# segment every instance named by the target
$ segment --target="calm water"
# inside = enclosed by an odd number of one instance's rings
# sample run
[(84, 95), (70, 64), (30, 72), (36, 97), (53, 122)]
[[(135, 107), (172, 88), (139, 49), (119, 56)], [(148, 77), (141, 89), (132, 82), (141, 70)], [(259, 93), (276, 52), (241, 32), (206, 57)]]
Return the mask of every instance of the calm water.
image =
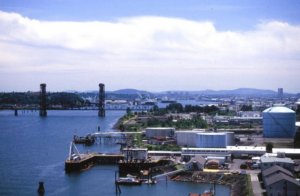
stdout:
[[(125, 111), (107, 111), (107, 116), (104, 118), (99, 118), (96, 111), (48, 111), (48, 117), (44, 118), (40, 118), (37, 112), (20, 112), (18, 117), (13, 116), (13, 111), (0, 111), (0, 195), (37, 195), (38, 181), (44, 181), (47, 196), (54, 195), (115, 195), (114, 182), (114, 174), (117, 169), (117, 166), (96, 166), (84, 172), (69, 174), (65, 174), (64, 169), (64, 162), (67, 157), (70, 143), (74, 134), (81, 135), (96, 131), (99, 125), (102, 131), (111, 131), (113, 125)], [(133, 187), (121, 187), (123, 196), (144, 194), (142, 196), (153, 195), (180, 195), (184, 196), (191, 192), (202, 192), (210, 188), (210, 185), (189, 183), (181, 183), (161, 180), (157, 185), (145, 185)], [(98, 144), (91, 147), (86, 147), (78, 145), (79, 151), (116, 152), (119, 150), (119, 146), (114, 144)], [(229, 188), (224, 186), (217, 186), (217, 195), (229, 195)]]

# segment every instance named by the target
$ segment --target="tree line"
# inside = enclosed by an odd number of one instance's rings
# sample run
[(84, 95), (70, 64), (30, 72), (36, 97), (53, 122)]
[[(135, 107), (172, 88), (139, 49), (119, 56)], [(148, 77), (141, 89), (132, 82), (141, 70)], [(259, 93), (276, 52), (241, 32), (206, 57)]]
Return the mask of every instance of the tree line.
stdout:
[[(0, 93), (0, 105), (34, 105), (34, 104), (38, 105), (40, 102), (40, 96), (39, 92), (25, 92), (27, 93), (17, 92), (18, 93), (12, 92), (14, 93)], [(47, 93), (47, 105), (60, 105), (64, 107), (71, 107), (82, 106), (89, 103), (84, 100), (78, 95), (73, 93), (59, 92), (55, 92), (57, 93)]]

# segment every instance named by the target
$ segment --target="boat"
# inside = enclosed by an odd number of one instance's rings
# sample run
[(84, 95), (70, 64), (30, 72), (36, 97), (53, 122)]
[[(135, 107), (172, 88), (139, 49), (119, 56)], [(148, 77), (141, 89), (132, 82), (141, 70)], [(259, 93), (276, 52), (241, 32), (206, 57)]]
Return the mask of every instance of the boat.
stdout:
[(141, 185), (142, 181), (134, 176), (128, 176), (126, 177), (121, 177), (117, 180), (116, 181), (117, 184), (122, 185)]

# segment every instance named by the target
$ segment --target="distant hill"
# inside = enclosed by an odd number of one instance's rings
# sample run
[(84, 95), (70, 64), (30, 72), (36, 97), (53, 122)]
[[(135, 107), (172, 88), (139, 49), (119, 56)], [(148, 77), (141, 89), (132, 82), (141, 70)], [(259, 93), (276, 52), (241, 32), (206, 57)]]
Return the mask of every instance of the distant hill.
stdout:
[(153, 94), (147, 91), (140, 90), (134, 89), (119, 89), (121, 90), (111, 91), (110, 92), (110, 93), (119, 94), (131, 94), (129, 95), (134, 94)]
[[(244, 88), (240, 88), (231, 90), (213, 90), (209, 89), (205, 90), (193, 91), (175, 90), (158, 92), (153, 92), (128, 88), (129, 89), (121, 89), (113, 91), (106, 91), (107, 95), (111, 94), (112, 95), (119, 95), (123, 97), (123, 96), (127, 95), (132, 97), (132, 96), (136, 97), (135, 96), (139, 97), (140, 95), (144, 96), (147, 95), (145, 96), (151, 95), (149, 96), (156, 95), (160, 96), (162, 95), (179, 94), (183, 94), (187, 93), (191, 95), (203, 95), (230, 96), (277, 96), (277, 91), (270, 90), (266, 89)], [(99, 91), (92, 91), (88, 92), (84, 92), (89, 94), (93, 94), (97, 95)], [(292, 95), (294, 94), (287, 93), (283, 93), (286, 95)], [(81, 93), (79, 94), (85, 94)]]
[(277, 92), (270, 90), (257, 89), (249, 88), (238, 88), (240, 89), (228, 90), (222, 90), (216, 91), (210, 90), (202, 91), (204, 95), (205, 94), (209, 94), (214, 95), (212, 94), (219, 95), (276, 95)]
[(198, 91), (168, 91), (162, 92), (160, 93), (167, 94), (171, 92), (174, 93), (186, 93), (198, 95), (239, 95), (248, 96), (252, 95), (261, 96), (273, 96), (277, 95), (277, 93), (276, 91), (260, 89), (248, 88), (237, 88), (239, 89), (227, 90), (210, 90), (210, 89)]

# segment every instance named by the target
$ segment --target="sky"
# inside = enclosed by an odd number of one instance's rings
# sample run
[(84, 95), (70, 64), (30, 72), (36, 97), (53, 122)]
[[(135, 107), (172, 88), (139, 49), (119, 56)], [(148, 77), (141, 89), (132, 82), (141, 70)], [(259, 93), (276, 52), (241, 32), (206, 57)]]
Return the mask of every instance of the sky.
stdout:
[(156, 92), (168, 90), (183, 90), (190, 91), (211, 89), (215, 90), (234, 89), (242, 87), (277, 90), (280, 86), (287, 92), (300, 93), (300, 1), (296, 0), (231, 0), (225, 1), (219, 0), (150, 0), (32, 0), (0, 0), (0, 92), (21, 91), (38, 91), (40, 83), (46, 83), (48, 91), (59, 91), (74, 90), (81, 91), (98, 90), (98, 83), (104, 83), (107, 90), (115, 90), (125, 88), (132, 88)]

